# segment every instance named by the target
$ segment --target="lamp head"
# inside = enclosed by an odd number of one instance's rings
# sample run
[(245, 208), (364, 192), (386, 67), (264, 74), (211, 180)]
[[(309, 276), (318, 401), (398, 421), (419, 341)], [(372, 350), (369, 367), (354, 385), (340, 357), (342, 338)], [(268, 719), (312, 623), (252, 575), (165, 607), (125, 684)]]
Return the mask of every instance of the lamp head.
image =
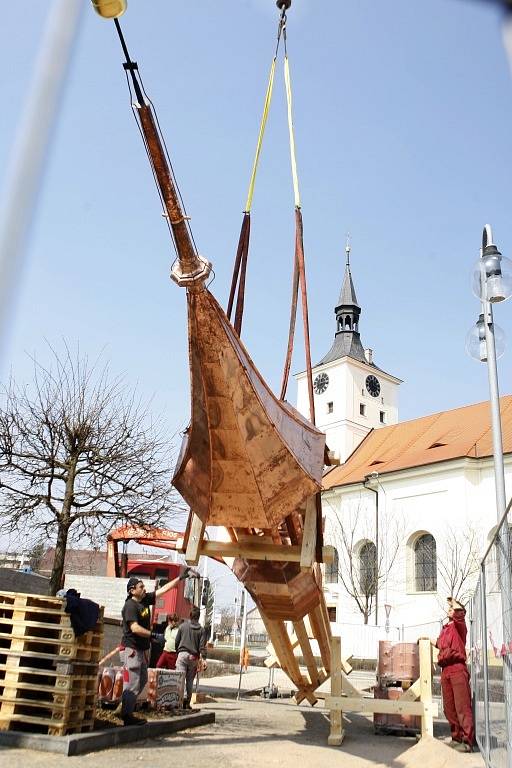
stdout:
[[(487, 362), (488, 357), (485, 330), (485, 322), (484, 315), (480, 314), (478, 320), (468, 333), (466, 339), (466, 351), (470, 357), (481, 362)], [(496, 359), (498, 359), (504, 354), (505, 348), (505, 333), (501, 327), (494, 323), (492, 324), (494, 335), (496, 354)]]
[(482, 300), (497, 303), (507, 300), (512, 294), (512, 261), (500, 253), (494, 243), (489, 243), (482, 248), (481, 257), (476, 264), (473, 271), (473, 293)]

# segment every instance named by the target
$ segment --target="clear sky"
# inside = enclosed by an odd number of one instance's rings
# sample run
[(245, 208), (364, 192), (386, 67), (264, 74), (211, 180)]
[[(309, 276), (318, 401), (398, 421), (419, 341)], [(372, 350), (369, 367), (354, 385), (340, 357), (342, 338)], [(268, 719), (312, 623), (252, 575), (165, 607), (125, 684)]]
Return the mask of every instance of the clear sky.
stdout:
[[(335, 328), (333, 311), (343, 276), (345, 232), (351, 231), (353, 276), (362, 312), (360, 327), (363, 344), (373, 348), (376, 364), (404, 380), (400, 395), (400, 418), (408, 419), (488, 398), (486, 368), (465, 355), (465, 334), (478, 317), (479, 303), (471, 293), (470, 278), (484, 223), (492, 223), (496, 242), (505, 255), (512, 255), (511, 180), (512, 158), (512, 82), (501, 40), (500, 15), (493, 3), (468, 0), (390, 0), (386, 3), (373, 0), (294, 0), (288, 16), (288, 39), (293, 88), (297, 153), (303, 210), (313, 356), (317, 362), (330, 347)], [(87, 0), (42, 186), (3, 364), (22, 380), (31, 374), (27, 351), (45, 357), (44, 339), (78, 341), (91, 358), (100, 353), (146, 397), (154, 397), (154, 406), (173, 434), (188, 423), (189, 401), (185, 293), (168, 279), (173, 253), (147, 161), (131, 111), (114, 24), (101, 20)], [(212, 293), (225, 305), (279, 15), (273, 0), (133, 0), (121, 21), (132, 57), (138, 61), (146, 89), (155, 103), (201, 253), (213, 262), (216, 275)], [(276, 390), (280, 379), (287, 337), (294, 222), (282, 72), (280, 65), (255, 194), (243, 337), (257, 366)], [(3, 5), (0, 36), (3, 106), (0, 127), (0, 174), (7, 163), (40, 38), (49, 0), (21, 0)], [(500, 362), (501, 392), (512, 392), (512, 301), (496, 307), (495, 318), (508, 335), (509, 348)], [(292, 370), (303, 370), (303, 356), (297, 353)], [(296, 401), (293, 382), (288, 397)]]

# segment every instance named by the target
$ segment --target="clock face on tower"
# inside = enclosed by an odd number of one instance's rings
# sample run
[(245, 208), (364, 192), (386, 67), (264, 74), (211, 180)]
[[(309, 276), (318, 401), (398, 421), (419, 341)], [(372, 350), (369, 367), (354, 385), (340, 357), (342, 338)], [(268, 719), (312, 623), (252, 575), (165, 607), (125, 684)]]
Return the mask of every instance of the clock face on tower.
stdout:
[(366, 379), (365, 385), (368, 392), (372, 397), (377, 397), (380, 393), (381, 388), (378, 379), (373, 375), (369, 375)]
[(326, 372), (317, 375), (313, 383), (314, 390), (316, 394), (323, 394), (326, 390), (329, 383), (329, 378)]

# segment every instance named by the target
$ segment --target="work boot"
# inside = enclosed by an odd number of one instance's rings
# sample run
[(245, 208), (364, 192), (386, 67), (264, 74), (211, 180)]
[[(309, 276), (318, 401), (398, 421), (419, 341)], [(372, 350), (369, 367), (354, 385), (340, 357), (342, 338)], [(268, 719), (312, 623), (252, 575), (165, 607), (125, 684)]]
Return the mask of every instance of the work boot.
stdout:
[(465, 753), (471, 753), (473, 750), (472, 746), (466, 742), (460, 742), (454, 745), (454, 749), (458, 752)]
[(143, 725), (147, 723), (147, 719), (137, 717), (132, 714), (123, 716), (123, 722), (125, 726), (139, 725)]

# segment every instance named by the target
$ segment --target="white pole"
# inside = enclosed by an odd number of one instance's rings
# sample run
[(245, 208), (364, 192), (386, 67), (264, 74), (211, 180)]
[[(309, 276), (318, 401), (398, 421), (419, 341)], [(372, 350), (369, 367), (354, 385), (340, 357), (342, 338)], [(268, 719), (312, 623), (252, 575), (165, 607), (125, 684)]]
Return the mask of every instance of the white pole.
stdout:
[(202, 586), (200, 600), (200, 622), (204, 628), (207, 615), (207, 605), (202, 606), (202, 601), (204, 589), (204, 583), (207, 578), (208, 570), (208, 558), (205, 555), (203, 565), (202, 582)]
[(244, 651), (246, 641), (247, 621), (247, 591), (243, 588), (243, 610), (241, 631), (240, 644), (240, 663), (239, 682), (238, 686), (237, 699), (241, 698), (240, 697), (241, 683), (243, 667), (243, 657), (242, 655)]
[(212, 586), (213, 595), (212, 614), (211, 625), (210, 638), (210, 642), (213, 642), (214, 638), (215, 613), (216, 603), (216, 591)]
[[(6, 337), (6, 326), (17, 278), (20, 272), (28, 233), (33, 216), (38, 189), (66, 75), (83, 4), (80, 0), (54, 0), (46, 22), (29, 92), (16, 134), (16, 140), (12, 150), (0, 205), (0, 356)], [(20, 30), (12, 32), (19, 35)]]

